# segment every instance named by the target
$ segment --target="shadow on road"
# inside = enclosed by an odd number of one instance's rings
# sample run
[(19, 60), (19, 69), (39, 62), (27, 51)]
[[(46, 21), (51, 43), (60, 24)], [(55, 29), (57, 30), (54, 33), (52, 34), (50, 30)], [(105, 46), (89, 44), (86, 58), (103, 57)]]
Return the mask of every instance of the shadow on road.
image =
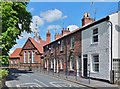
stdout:
[(31, 71), (22, 70), (15, 68), (11, 68), (7, 70), (9, 70), (9, 75), (7, 76), (6, 81), (17, 80), (19, 80), (19, 76), (21, 76), (21, 74), (34, 73)]

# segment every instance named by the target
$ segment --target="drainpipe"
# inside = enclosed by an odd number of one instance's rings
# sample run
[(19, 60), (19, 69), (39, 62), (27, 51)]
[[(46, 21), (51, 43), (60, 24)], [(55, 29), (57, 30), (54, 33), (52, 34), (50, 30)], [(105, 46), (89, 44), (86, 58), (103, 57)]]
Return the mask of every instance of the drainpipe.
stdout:
[(111, 71), (112, 69), (112, 55), (113, 57), (112, 52), (112, 36), (113, 30), (113, 26), (112, 22), (108, 20), (107, 23), (108, 21), (111, 25), (110, 24), (111, 28)]
[(112, 59), (113, 55), (112, 52), (113, 54), (112, 50), (113, 52), (112, 45), (112, 37), (113, 29), (113, 25), (111, 21), (107, 20), (107, 23), (108, 21), (111, 25), (110, 24), (111, 28), (111, 68), (110, 75), (111, 73), (110, 77), (111, 79), (110, 78), (110, 83), (114, 83), (114, 72), (112, 67), (114, 66), (112, 66), (113, 62), (113, 57)]

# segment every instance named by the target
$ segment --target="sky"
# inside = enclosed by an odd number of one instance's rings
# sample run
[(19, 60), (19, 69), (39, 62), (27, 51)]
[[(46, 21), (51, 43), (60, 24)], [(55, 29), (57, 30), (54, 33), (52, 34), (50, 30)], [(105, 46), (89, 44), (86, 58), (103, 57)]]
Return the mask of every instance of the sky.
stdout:
[[(36, 21), (37, 19), (37, 22), (39, 34), (43, 40), (46, 40), (46, 33), (49, 29), (50, 30), (51, 36), (51, 41), (55, 40), (54, 39), (55, 31), (56, 28), (56, 33), (60, 33), (63, 27), (64, 28), (70, 28), (70, 31), (72, 31), (79, 27), (81, 27), (81, 19), (82, 19), (85, 12), (86, 12), (90, 13), (90, 17), (93, 18), (95, 18), (95, 20), (98, 20), (109, 15), (118, 11), (118, 2), (37, 2), (39, 1), (35, 2), (32, 1), (28, 4), (27, 9), (30, 13), (31, 11), (32, 17), (31, 30), (34, 32)], [(17, 48), (22, 48), (28, 38), (29, 37), (33, 37), (34, 35), (34, 33), (29, 34), (25, 32), (23, 32), (21, 37), (19, 38), (21, 39), (17, 39), (17, 44), (13, 46), (14, 47), (10, 50), (10, 54)], [(101, 0), (103, 1), (105, 0)]]

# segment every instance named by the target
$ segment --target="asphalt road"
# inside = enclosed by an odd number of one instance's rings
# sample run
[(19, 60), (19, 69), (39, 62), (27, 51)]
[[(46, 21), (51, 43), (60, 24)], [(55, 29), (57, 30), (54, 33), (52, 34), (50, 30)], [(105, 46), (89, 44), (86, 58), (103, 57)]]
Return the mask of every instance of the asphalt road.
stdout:
[(66, 87), (72, 88), (72, 87), (76, 88), (74, 87), (81, 89), (89, 89), (84, 86), (71, 82), (57, 78), (51, 76), (38, 72), (33, 72), (21, 70), (14, 69), (10, 69), (10, 73), (8, 77), (7, 78), (6, 83), (7, 87), (16, 87), (20, 89), (20, 88), (22, 89), (23, 87), (27, 87), (27, 89), (34, 89), (35, 86), (35, 89), (37, 88), (44, 87), (42, 88), (52, 87), (52, 89), (53, 89), (53, 87), (57, 88)]

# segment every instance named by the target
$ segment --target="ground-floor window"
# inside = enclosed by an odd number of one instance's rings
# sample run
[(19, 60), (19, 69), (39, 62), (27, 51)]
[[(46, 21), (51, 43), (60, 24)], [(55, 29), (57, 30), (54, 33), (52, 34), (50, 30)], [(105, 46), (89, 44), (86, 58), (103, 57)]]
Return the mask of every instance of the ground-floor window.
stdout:
[(70, 60), (70, 70), (74, 70), (74, 57), (75, 56), (71, 55)]
[(32, 51), (32, 63), (34, 63), (34, 51)]
[(24, 63), (26, 63), (26, 51), (24, 51)]
[(99, 55), (98, 54), (94, 54), (93, 56), (92, 54), (92, 68), (93, 72), (99, 72)]
[(60, 63), (60, 69), (63, 69), (63, 60), (61, 58)]
[(53, 64), (54, 66), (53, 62), (53, 59), (51, 59), (51, 69), (53, 69)]

